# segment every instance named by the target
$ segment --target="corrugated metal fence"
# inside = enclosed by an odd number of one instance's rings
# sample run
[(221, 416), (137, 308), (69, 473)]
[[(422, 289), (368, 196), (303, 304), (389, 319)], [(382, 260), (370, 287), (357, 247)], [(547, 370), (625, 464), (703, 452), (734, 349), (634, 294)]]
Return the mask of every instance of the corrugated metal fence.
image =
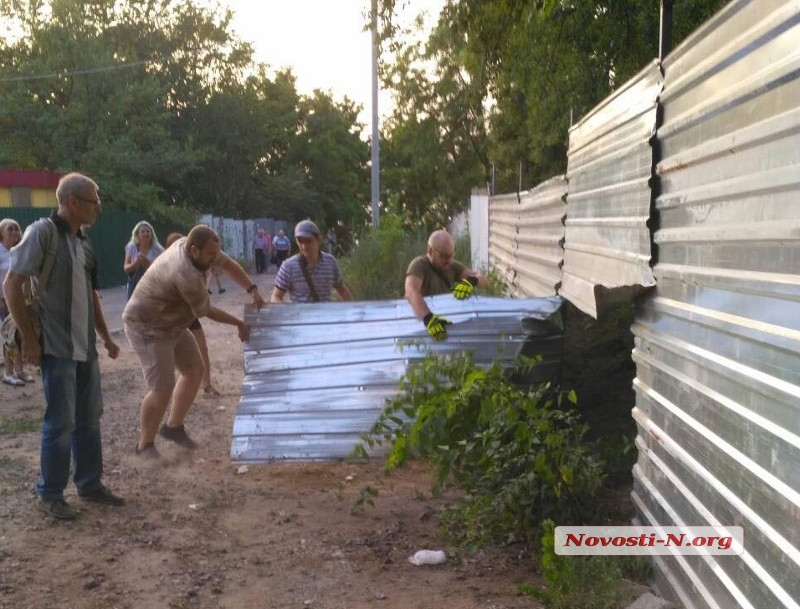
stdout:
[(797, 2), (734, 2), (665, 60), (664, 120), (658, 132), (662, 155), (657, 167), (662, 189), (656, 203), (661, 225), (655, 236), (659, 259), (654, 269), (657, 286), (633, 326), (637, 369), (635, 418), (639, 431), (634, 498), (643, 521), (654, 524), (727, 524), (744, 526), (745, 550), (741, 557), (658, 557), (662, 585), (677, 592), (686, 606), (798, 607), (800, 596), (800, 212), (800, 32)]
[[(650, 143), (656, 125), (657, 97), (662, 87), (662, 78), (658, 64), (654, 62), (591, 112), (571, 129), (569, 146), (567, 211), (563, 277), (560, 293), (585, 312), (596, 317), (598, 308), (655, 284), (650, 264), (651, 252), (648, 222), (650, 218), (653, 153)], [(597, 285), (611, 291), (598, 291)]]
[[(800, 608), (800, 124), (800, 1), (741, 0), (730, 3), (660, 64), (653, 63), (571, 129), (563, 271), (559, 293), (590, 315), (602, 315), (604, 305), (652, 288), (643, 298), (633, 326), (636, 404), (633, 415), (639, 429), (633, 495), (640, 523), (668, 525), (742, 525), (745, 550), (741, 557), (658, 556), (657, 575), (661, 593), (690, 607)], [(544, 212), (516, 204), (527, 193), (492, 197), (489, 206), (489, 257), (516, 286), (538, 266), (521, 252), (521, 243), (548, 239), (538, 222)], [(529, 295), (549, 294), (550, 279), (519, 290)], [(663, 124), (656, 125), (658, 104), (663, 112)], [(657, 147), (651, 147), (655, 127)]]

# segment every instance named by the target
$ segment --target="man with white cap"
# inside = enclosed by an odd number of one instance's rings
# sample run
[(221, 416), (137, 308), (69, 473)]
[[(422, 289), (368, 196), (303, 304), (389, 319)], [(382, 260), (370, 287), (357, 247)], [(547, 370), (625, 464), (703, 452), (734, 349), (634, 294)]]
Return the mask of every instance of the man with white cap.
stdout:
[(300, 252), (288, 259), (281, 265), (276, 277), (270, 302), (283, 303), (287, 292), (294, 303), (331, 302), (331, 292), (334, 288), (342, 301), (352, 301), (352, 295), (344, 283), (335, 256), (319, 251), (322, 240), (318, 226), (310, 220), (303, 220), (296, 225), (294, 233)]

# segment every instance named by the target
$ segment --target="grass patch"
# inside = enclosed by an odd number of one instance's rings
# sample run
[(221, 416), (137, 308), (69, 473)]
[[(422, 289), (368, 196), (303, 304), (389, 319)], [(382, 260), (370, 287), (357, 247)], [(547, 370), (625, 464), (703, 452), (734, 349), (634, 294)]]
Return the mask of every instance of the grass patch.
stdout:
[(41, 419), (38, 417), (13, 417), (15, 418), (4, 419), (0, 420), (0, 435), (11, 436), (34, 432), (38, 431), (41, 427)]

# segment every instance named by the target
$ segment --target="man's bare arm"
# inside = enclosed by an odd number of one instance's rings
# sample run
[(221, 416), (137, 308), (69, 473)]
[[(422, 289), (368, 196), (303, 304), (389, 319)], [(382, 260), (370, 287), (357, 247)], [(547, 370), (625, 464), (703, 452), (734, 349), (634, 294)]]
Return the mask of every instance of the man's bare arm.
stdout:
[(422, 294), (422, 279), (416, 276), (408, 274), (405, 280), (405, 296), (412, 308), (415, 314), (419, 319), (423, 319), (431, 312)]
[(469, 277), (475, 277), (478, 282), (477, 287), (484, 289), (489, 289), (489, 283), (488, 278), (484, 275), (472, 269), (465, 269), (460, 278), (465, 279)]
[(336, 286), (335, 289), (339, 296), (342, 301), (352, 301), (353, 299), (352, 294), (344, 283), (339, 286)]
[(94, 311), (95, 329), (100, 336), (106, 349), (108, 354), (112, 359), (116, 359), (119, 353), (119, 347), (115, 342), (110, 335), (104, 315), (101, 298), (97, 291), (93, 289), (92, 295)]
[[(228, 257), (224, 264), (222, 265), (222, 269), (238, 284), (246, 290), (250, 290), (249, 293), (251, 296), (254, 304), (258, 310), (264, 305), (264, 300), (260, 293), (256, 284), (238, 262), (232, 258)], [(257, 287), (251, 289), (252, 285)]]
[(207, 316), (210, 319), (217, 322), (235, 326), (237, 327), (240, 340), (243, 342), (247, 341), (249, 338), (250, 327), (246, 325), (244, 321), (239, 319), (223, 310), (212, 306)]
[(272, 303), (276, 303), (281, 304), (285, 302), (284, 299), (287, 292), (276, 287), (273, 290), (270, 301)]
[(13, 318), (23, 340), (26, 339), (35, 338), (35, 333), (34, 328), (27, 314), (24, 290), (24, 285), (31, 279), (27, 276), (8, 270), (3, 286), (6, 301), (11, 317)]

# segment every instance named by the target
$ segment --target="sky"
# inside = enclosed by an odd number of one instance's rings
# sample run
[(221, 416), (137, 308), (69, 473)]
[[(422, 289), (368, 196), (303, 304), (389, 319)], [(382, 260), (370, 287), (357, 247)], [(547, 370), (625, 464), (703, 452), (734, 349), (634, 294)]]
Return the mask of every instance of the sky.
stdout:
[[(314, 89), (330, 90), (336, 100), (342, 100), (345, 96), (365, 107), (360, 115), (368, 130), (372, 115), (371, 90), (371, 38), (369, 32), (362, 31), (368, 20), (367, 13), (371, 0), (219, 0), (221, 6), (228, 6), (234, 13), (233, 28), (240, 38), (253, 44), (256, 52), (256, 60), (268, 64), (273, 68), (290, 67), (297, 78), (297, 89), (302, 94), (311, 94)], [(409, 20), (420, 11), (428, 11), (433, 23), (445, 0), (404, 0), (408, 6), (403, 13)], [(391, 99), (386, 91), (379, 96), (379, 112), (381, 116), (389, 115)]]

